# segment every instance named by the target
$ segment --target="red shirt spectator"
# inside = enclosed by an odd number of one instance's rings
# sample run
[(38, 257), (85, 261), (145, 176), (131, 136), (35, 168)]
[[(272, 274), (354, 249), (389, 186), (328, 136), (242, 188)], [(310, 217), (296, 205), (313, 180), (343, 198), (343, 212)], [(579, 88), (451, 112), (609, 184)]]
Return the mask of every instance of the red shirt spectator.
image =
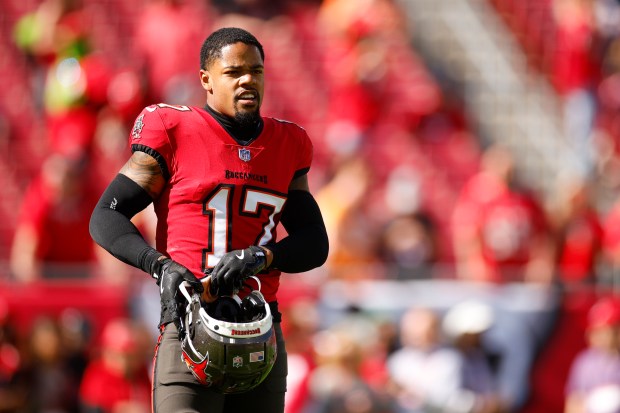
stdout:
[(558, 241), (558, 273), (561, 281), (570, 283), (581, 282), (590, 282), (595, 280), (595, 271), (602, 251), (603, 235), (603, 230), (599, 214), (594, 207), (590, 191), (591, 185), (587, 180), (571, 176), (563, 184), (558, 187), (557, 194), (554, 198), (557, 204), (550, 216), (557, 233)]
[(124, 411), (129, 411), (138, 413), (150, 411), (151, 384), (149, 375), (140, 353), (140, 347), (134, 336), (134, 328), (129, 320), (119, 319), (109, 323), (104, 330), (102, 338), (102, 352), (101, 357), (92, 361), (86, 370), (80, 388), (80, 400), (85, 411), (94, 411), (106, 413), (114, 413)]
[(192, 83), (200, 66), (195, 55), (195, 50), (200, 50), (204, 28), (207, 23), (204, 18), (205, 14), (200, 12), (194, 7), (189, 6), (178, 0), (152, 0), (141, 10), (134, 34), (134, 48), (137, 60), (143, 59), (148, 81), (148, 89), (154, 102), (176, 102), (180, 100), (186, 100), (184, 94), (195, 88), (188, 88), (188, 77)]
[(620, 202), (617, 202), (605, 216), (603, 222), (603, 250), (605, 255), (605, 259), (613, 266), (617, 266), (620, 262)]
[(573, 91), (591, 87), (596, 79), (596, 63), (593, 55), (594, 29), (591, 12), (585, 2), (570, 0), (555, 0), (554, 10), (557, 24), (556, 37), (556, 43), (553, 68), (553, 81), (559, 93), (565, 95)]
[(553, 261), (550, 235), (544, 212), (536, 199), (526, 192), (516, 190), (512, 184), (513, 163), (512, 156), (507, 150), (499, 147), (492, 147), (486, 151), (483, 157), (482, 171), (473, 177), (466, 183), (455, 208), (453, 223), (456, 256), (460, 277), (482, 281), (523, 281), (528, 280), (549, 281), (552, 273)]
[(30, 281), (43, 276), (70, 276), (73, 269), (84, 275), (85, 266), (93, 262), (95, 255), (95, 245), (90, 238), (88, 230), (90, 214), (96, 202), (96, 196), (89, 191), (85, 181), (85, 171), (81, 161), (54, 154), (45, 161), (40, 174), (30, 185), (22, 202), (21, 212), (13, 242), (11, 258), (11, 268), (15, 277), (23, 281)]
[(560, 276), (563, 281), (579, 281), (592, 279), (594, 276), (594, 271), (603, 235), (603, 231), (596, 211), (588, 211), (582, 215), (574, 218), (567, 226), (564, 230), (559, 259), (559, 264)]
[(71, 156), (76, 156), (89, 150), (90, 149), (97, 125), (97, 112), (86, 106), (81, 106), (57, 113), (53, 114), (49, 114), (47, 121), (48, 136), (47, 139), (51, 150)]

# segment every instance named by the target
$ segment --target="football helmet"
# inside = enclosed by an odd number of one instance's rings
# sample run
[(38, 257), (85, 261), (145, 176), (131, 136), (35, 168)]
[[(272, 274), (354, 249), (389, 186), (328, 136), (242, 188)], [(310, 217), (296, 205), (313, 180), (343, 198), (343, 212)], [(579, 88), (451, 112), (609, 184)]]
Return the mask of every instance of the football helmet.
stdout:
[(181, 343), (183, 361), (200, 383), (221, 393), (229, 394), (246, 392), (258, 386), (270, 372), (276, 360), (277, 346), (271, 311), (260, 291), (253, 291), (242, 300), (237, 296), (224, 296), (209, 304), (204, 303), (196, 292), (191, 297), (184, 284), (180, 288), (188, 303), (184, 319), (185, 333)]

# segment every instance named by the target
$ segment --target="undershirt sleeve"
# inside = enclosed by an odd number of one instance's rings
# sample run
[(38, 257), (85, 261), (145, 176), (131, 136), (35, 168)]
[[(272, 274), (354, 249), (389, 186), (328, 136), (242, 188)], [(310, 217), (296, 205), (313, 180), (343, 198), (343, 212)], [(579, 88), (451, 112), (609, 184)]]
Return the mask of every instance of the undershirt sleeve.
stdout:
[(320, 209), (316, 201), (310, 192), (301, 190), (289, 191), (287, 202), (282, 214), (281, 221), (288, 234), (288, 236), (277, 242), (265, 246), (273, 252), (273, 259), (271, 267), (287, 273), (296, 273), (305, 272), (324, 264), (328, 256), (329, 244), (326, 230)]
[(95, 242), (119, 260), (140, 269), (152, 275), (152, 263), (162, 255), (149, 245), (140, 232), (130, 220), (133, 216), (144, 209), (153, 201), (146, 191), (131, 179), (119, 173), (105, 190), (92, 213), (89, 225), (89, 232)]

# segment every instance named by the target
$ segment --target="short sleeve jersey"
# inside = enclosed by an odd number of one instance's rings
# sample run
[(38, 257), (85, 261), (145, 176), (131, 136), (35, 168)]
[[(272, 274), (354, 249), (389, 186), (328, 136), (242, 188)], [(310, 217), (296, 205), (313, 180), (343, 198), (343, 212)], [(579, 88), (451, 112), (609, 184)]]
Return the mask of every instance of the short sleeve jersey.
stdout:
[[(188, 268), (199, 278), (203, 278), (205, 269), (213, 268), (225, 253), (253, 245), (263, 245), (276, 240), (276, 229), (287, 198), (288, 187), (293, 179), (308, 172), (312, 159), (312, 144), (305, 130), (292, 123), (265, 117), (263, 130), (257, 138), (245, 146), (238, 144), (208, 112), (201, 108), (159, 104), (146, 107), (136, 119), (130, 137), (131, 151), (142, 151), (154, 157), (159, 163), (167, 183), (160, 197), (153, 202), (157, 217), (156, 248)], [(268, 301), (275, 301), (280, 272), (273, 270), (261, 275), (261, 290)]]

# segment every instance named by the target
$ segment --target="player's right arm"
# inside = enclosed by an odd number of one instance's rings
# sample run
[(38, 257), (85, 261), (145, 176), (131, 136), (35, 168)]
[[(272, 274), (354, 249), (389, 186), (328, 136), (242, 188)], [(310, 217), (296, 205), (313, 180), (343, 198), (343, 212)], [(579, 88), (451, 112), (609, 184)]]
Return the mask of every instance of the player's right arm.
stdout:
[(91, 216), (89, 229), (92, 237), (97, 243), (121, 261), (143, 270), (156, 279), (160, 289), (161, 311), (160, 326), (172, 322), (176, 324), (180, 334), (182, 334), (178, 304), (176, 300), (179, 285), (186, 280), (198, 293), (203, 291), (203, 285), (188, 269), (151, 247), (131, 221), (133, 216), (144, 209), (161, 194), (166, 182), (159, 164), (153, 157), (137, 150), (105, 190)]
[(118, 259), (128, 264), (141, 269), (157, 279), (159, 273), (158, 260), (163, 260), (163, 254), (159, 253), (149, 245), (131, 220), (137, 213), (143, 210), (155, 199), (159, 196), (165, 184), (161, 169), (154, 158), (143, 152), (135, 152), (104, 191), (91, 216), (89, 230), (94, 241)]
[(161, 263), (166, 257), (148, 244), (131, 220), (136, 214), (144, 209), (160, 196), (166, 184), (168, 170), (165, 159), (170, 156), (171, 148), (167, 131), (158, 112), (159, 106), (154, 105), (144, 108), (136, 119), (129, 137), (132, 148), (132, 155), (103, 193), (91, 216), (89, 231), (94, 241), (115, 257), (123, 262), (143, 270), (158, 280), (161, 268)]

